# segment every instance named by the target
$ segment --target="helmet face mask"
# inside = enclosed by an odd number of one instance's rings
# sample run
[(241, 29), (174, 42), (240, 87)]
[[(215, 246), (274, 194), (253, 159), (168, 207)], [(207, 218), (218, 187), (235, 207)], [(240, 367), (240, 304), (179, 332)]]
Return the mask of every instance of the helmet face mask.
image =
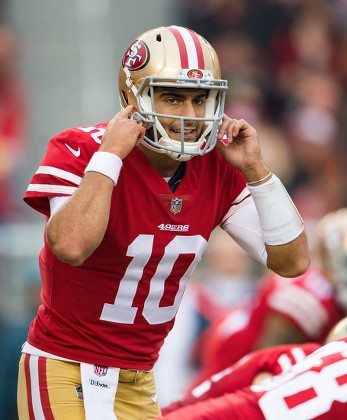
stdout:
[[(152, 130), (148, 130), (144, 139), (144, 144), (151, 149), (160, 153), (164, 153), (177, 160), (187, 160), (197, 155), (202, 155), (212, 150), (216, 144), (218, 129), (222, 122), (227, 85), (226, 81), (220, 79), (220, 70), (218, 58), (212, 47), (201, 37), (194, 32), (185, 28), (173, 26), (159, 28), (148, 31), (133, 42), (124, 55), (119, 74), (120, 101), (123, 108), (130, 104), (135, 105), (139, 117), (147, 128), (151, 126)], [(155, 92), (157, 88), (169, 88), (200, 90), (205, 90), (207, 94), (204, 116), (195, 117), (182, 115), (163, 114), (157, 113), (155, 101)], [(193, 121), (204, 126), (200, 136), (195, 142), (187, 142), (184, 138), (184, 128), (187, 121)], [(179, 120), (181, 135), (179, 140), (170, 138), (160, 121), (164, 118)]]

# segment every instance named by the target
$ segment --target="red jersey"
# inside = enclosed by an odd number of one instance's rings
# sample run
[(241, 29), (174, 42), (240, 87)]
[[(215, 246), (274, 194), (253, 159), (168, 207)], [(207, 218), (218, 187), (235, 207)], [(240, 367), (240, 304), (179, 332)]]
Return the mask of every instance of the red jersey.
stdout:
[(251, 385), (257, 374), (261, 372), (267, 372), (273, 375), (277, 375), (287, 370), (295, 364), (302, 360), (321, 346), (317, 343), (307, 343), (302, 345), (290, 344), (275, 346), (255, 351), (249, 354), (231, 366), (219, 372), (214, 374), (197, 386), (187, 391), (182, 399), (175, 401), (168, 406), (162, 409), (162, 413), (166, 414), (179, 408), (212, 398), (215, 398)]
[(279, 420), (328, 420), (345, 419), (347, 410), (347, 339), (330, 343), (318, 349), (283, 373), (266, 380), (259, 384), (243, 388), (216, 398), (212, 398), (171, 412), (162, 417), (167, 420), (202, 420)]
[[(186, 173), (176, 191), (172, 193), (166, 181), (150, 164), (139, 149), (135, 147), (124, 160), (119, 178), (112, 195), (109, 224), (102, 242), (90, 257), (80, 266), (74, 267), (62, 262), (55, 257), (46, 241), (39, 258), (42, 281), (42, 304), (30, 328), (28, 339), (29, 344), (57, 356), (84, 362), (124, 368), (151, 369), (158, 358), (158, 353), (166, 336), (172, 327), (187, 281), (196, 265), (200, 260), (211, 232), (218, 225), (245, 187), (245, 181), (241, 173), (226, 162), (216, 150), (201, 157), (194, 158), (186, 163)], [(24, 198), (28, 204), (48, 217), (50, 212), (48, 196), (69, 196), (77, 189), (89, 160), (98, 148), (107, 123), (95, 126), (68, 129), (51, 140), (38, 170), (32, 179)]]
[(272, 274), (261, 282), (254, 296), (233, 308), (225, 315), (209, 328), (205, 334), (202, 358), (203, 362), (203, 367), (194, 383), (196, 384), (210, 376), (213, 372), (217, 372), (231, 365), (250, 352), (256, 349), (263, 330), (266, 318), (271, 312), (276, 312), (285, 317), (299, 329), (307, 341), (314, 341), (322, 344), (329, 330), (345, 315), (336, 302), (332, 285), (317, 271), (311, 268), (304, 275), (294, 278), (284, 278), (276, 274)]

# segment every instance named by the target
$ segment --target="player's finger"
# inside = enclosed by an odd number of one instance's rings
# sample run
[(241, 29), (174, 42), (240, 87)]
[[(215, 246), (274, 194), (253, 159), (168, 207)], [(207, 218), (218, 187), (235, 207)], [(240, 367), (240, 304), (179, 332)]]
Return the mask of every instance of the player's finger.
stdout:
[(231, 141), (232, 136), (231, 134), (233, 130), (234, 124), (235, 124), (237, 120), (231, 119), (225, 116), (224, 116), (222, 124), (220, 128), (219, 127), (218, 138), (221, 139), (224, 137), (225, 138), (229, 138)]
[(125, 108), (117, 113), (116, 116), (118, 117), (125, 118), (129, 118), (131, 114), (134, 110), (134, 106), (132, 105), (130, 105)]
[(136, 145), (138, 145), (143, 141), (146, 131), (144, 127), (141, 127), (141, 129), (138, 137), (136, 143)]
[(246, 122), (245, 120), (241, 119), (239, 120), (232, 120), (235, 122), (228, 128), (228, 132), (230, 132), (232, 137), (237, 137), (242, 131), (243, 130), (247, 129), (249, 126)]

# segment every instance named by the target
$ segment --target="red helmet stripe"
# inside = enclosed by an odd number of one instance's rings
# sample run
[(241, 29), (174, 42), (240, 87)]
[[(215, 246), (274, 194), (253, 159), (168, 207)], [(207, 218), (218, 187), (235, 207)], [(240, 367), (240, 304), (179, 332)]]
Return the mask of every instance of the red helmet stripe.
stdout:
[(194, 68), (204, 69), (205, 67), (203, 52), (197, 34), (194, 32), (185, 28), (178, 28), (173, 26), (167, 27), (172, 33), (175, 37), (179, 50), (181, 61), (181, 68), (185, 69)]

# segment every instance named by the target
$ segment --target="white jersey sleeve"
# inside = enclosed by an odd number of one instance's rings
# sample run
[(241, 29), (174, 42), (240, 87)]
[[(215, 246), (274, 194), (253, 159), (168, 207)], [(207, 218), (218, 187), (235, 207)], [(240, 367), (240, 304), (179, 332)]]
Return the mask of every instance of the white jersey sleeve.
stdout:
[(220, 225), (244, 250), (260, 262), (266, 266), (267, 254), (264, 241), (262, 235), (262, 230), (258, 214), (253, 200), (251, 196), (245, 198), (249, 193), (246, 187), (233, 203), (233, 205), (225, 216)]

